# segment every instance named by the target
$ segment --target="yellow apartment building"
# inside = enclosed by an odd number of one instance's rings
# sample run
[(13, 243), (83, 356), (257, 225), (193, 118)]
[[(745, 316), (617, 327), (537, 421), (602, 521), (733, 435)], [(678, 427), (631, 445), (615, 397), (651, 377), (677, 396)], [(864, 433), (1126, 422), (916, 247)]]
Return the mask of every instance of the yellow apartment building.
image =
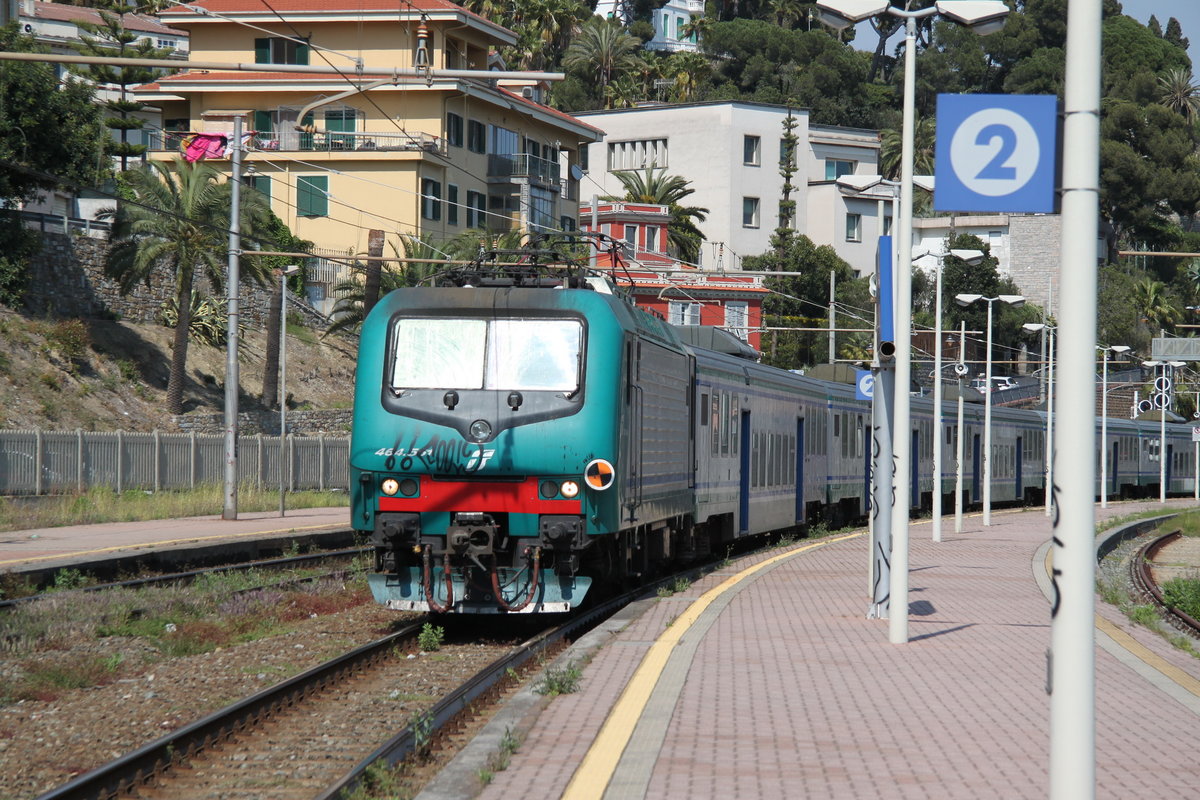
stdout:
[[(540, 103), (542, 87), (533, 81), (513, 82), (471, 76), (439, 77), (436, 70), (487, 70), (496, 65), (495, 50), (516, 41), (512, 32), (446, 0), (271, 0), (204, 0), (202, 9), (176, 5), (161, 12), (163, 22), (190, 33), (190, 59), (195, 62), (337, 66), (337, 73), (190, 69), (138, 88), (138, 98), (162, 109), (163, 129), (151, 157), (171, 160), (184, 149), (217, 140), (207, 159), (229, 170), (229, 149), (220, 150), (219, 137), (233, 135), (235, 117), (242, 117), (248, 149), (243, 158), (244, 179), (269, 197), (274, 211), (298, 235), (326, 251), (366, 253), (369, 229), (383, 230), (390, 241), (402, 233), (448, 239), (468, 229), (574, 228), (578, 212), (577, 165), (581, 148), (602, 139), (604, 132)], [(389, 72), (425, 66), (435, 71), (415, 81)]]

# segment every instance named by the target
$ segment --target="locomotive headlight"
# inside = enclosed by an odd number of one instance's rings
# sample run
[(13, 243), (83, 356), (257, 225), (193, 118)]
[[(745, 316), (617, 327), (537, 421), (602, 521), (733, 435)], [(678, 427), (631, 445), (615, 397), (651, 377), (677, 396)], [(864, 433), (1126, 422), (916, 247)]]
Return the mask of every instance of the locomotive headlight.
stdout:
[(559, 486), (555, 481), (549, 480), (544, 480), (540, 486), (540, 491), (542, 498), (551, 499), (557, 496), (559, 492)]
[(411, 478), (406, 478), (400, 482), (400, 490), (403, 495), (408, 497), (412, 497), (417, 495), (419, 487), (417, 481)]
[(383, 494), (389, 496), (395, 496), (399, 490), (399, 482), (393, 478), (387, 478), (382, 481), (380, 487)]
[(484, 441), (491, 435), (492, 427), (486, 420), (480, 419), (472, 422), (469, 428), (469, 433), (471, 437), (477, 441)]
[(563, 482), (561, 486), (561, 492), (564, 497), (569, 498), (573, 498), (579, 494), (579, 486), (577, 482), (569, 480)]

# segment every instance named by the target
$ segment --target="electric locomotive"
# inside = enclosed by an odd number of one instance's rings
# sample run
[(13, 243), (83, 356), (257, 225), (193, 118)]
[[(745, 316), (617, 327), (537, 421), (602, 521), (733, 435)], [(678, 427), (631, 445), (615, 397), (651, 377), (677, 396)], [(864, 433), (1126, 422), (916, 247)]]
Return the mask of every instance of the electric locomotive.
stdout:
[(369, 581), (376, 600), (394, 609), (466, 613), (563, 612), (580, 604), (596, 576), (640, 575), (655, 564), (669, 535), (692, 510), (691, 386), (695, 361), (666, 322), (635, 307), (602, 280), (576, 271), (550, 276), (536, 269), (458, 275), (453, 286), (398, 289), (381, 298), (362, 326), (350, 455), (353, 526), (370, 535), (377, 563)]

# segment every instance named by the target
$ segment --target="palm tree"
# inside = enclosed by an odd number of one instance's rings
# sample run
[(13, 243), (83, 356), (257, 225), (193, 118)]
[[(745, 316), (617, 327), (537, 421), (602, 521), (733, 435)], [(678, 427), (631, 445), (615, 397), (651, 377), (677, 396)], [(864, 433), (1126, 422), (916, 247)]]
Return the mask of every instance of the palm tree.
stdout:
[(1196, 84), (1190, 71), (1182, 68), (1167, 70), (1165, 75), (1159, 76), (1158, 81), (1162, 105), (1184, 116), (1190, 123), (1195, 121), (1200, 114), (1200, 85)]
[(1175, 324), (1181, 318), (1181, 312), (1169, 295), (1167, 287), (1163, 282), (1147, 277), (1137, 281), (1133, 288), (1133, 301), (1141, 316), (1152, 328), (1163, 330)]
[(648, 166), (644, 172), (614, 172), (626, 191), (625, 197), (607, 197), (608, 200), (622, 200), (668, 206), (671, 217), (668, 227), (668, 239), (672, 248), (681, 260), (694, 263), (698, 260), (700, 244), (706, 238), (696, 225), (696, 221), (705, 221), (709, 209), (681, 205), (681, 201), (696, 191), (689, 186), (690, 182), (679, 176), (667, 176), (664, 170), (656, 170)]
[(673, 85), (676, 102), (686, 102), (691, 101), (699, 88), (712, 72), (712, 68), (708, 59), (699, 53), (693, 52), (681, 51), (671, 55), (667, 62), (667, 69), (671, 71), (674, 80)]
[[(916, 175), (932, 175), (934, 171), (934, 158), (936, 134), (936, 120), (932, 117), (918, 117), (913, 128), (914, 155), (913, 170)], [(892, 180), (898, 179), (901, 166), (902, 150), (902, 132), (898, 129), (884, 129), (881, 135), (880, 169), (885, 178)]]
[(614, 74), (634, 66), (636, 62), (636, 52), (641, 44), (641, 40), (629, 34), (617, 23), (592, 16), (583, 26), (578, 37), (568, 48), (561, 63), (565, 68), (585, 72), (593, 70), (598, 74), (601, 94), (613, 78)]
[[(194, 282), (197, 272), (202, 271), (214, 287), (223, 285), (227, 261), (230, 211), (230, 185), (215, 168), (203, 162), (188, 163), (178, 156), (173, 163), (151, 161), (150, 166), (123, 174), (134, 202), (123, 202), (115, 209), (107, 209), (105, 215), (113, 217), (112, 245), (105, 271), (118, 282), (122, 292), (129, 292), (137, 282), (149, 283), (153, 275), (164, 269), (174, 276), (177, 315), (166, 401), (170, 413), (183, 412), (183, 395)], [(267, 226), (270, 211), (260, 194), (246, 191), (240, 201), (240, 231), (251, 237)], [(270, 273), (260, 267), (256, 258), (242, 260), (240, 275), (264, 285)]]

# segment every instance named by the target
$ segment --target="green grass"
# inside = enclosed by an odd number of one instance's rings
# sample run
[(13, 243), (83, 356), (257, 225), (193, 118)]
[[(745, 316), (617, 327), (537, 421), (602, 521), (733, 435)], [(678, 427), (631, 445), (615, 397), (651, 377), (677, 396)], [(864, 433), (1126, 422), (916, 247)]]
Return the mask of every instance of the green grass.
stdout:
[[(107, 488), (96, 488), (85, 492), (32, 499), (0, 498), (0, 530), (20, 530), (57, 527), (69, 525), (166, 519), (221, 514), (224, 504), (224, 488), (217, 484), (186, 491), (159, 491), (131, 490), (119, 493)], [(302, 491), (288, 494), (285, 504), (291, 509), (348, 506), (348, 494), (343, 491)], [(238, 511), (269, 511), (279, 508), (278, 490), (245, 486), (238, 489)]]

